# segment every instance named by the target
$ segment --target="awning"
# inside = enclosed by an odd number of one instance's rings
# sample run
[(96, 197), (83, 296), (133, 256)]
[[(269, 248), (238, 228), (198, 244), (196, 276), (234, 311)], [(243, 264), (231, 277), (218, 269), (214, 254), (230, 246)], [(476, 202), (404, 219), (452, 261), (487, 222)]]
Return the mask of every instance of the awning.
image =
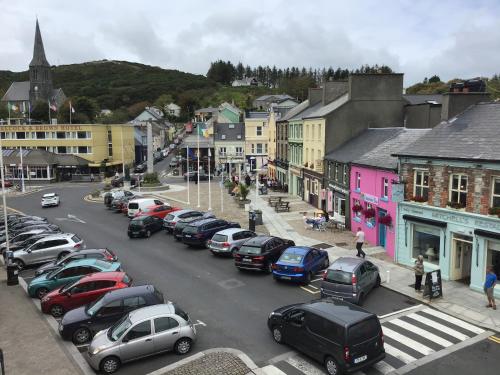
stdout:
[(404, 216), (403, 214), (403, 219), (425, 224), (439, 227), (444, 228), (448, 227), (446, 222), (445, 222), (429, 219), (405, 214)]
[(484, 230), (479, 229), (475, 229), (474, 232), (474, 234), (480, 236), (498, 240), (500, 240), (500, 233), (491, 232)]

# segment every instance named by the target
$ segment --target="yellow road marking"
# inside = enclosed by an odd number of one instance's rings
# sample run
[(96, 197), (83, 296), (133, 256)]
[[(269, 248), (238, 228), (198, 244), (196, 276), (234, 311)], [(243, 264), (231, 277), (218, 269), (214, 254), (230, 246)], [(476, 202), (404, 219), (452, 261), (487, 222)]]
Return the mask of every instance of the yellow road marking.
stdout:
[(314, 294), (318, 294), (321, 292), (319, 291), (314, 291), (302, 286), (299, 287), (309, 293)]
[(488, 338), (488, 339), (496, 343), (500, 344), (500, 338), (495, 336), (491, 336), (489, 337)]

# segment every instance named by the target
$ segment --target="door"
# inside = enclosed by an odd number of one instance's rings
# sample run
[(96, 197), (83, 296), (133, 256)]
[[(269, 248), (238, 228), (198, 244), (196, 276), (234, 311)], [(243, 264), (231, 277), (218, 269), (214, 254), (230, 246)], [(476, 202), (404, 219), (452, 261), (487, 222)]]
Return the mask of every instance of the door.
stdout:
[(131, 327), (122, 340), (122, 344), (120, 346), (120, 356), (122, 361), (126, 361), (145, 356), (154, 353), (154, 346), (151, 327), (151, 320), (148, 320), (138, 323)]
[(160, 317), (154, 319), (154, 325), (155, 333), (153, 337), (155, 352), (167, 351), (172, 349), (176, 341), (178, 340), (180, 331), (180, 326), (179, 322), (175, 319), (171, 317)]
[[(386, 225), (379, 223), (378, 224), (378, 245), (381, 246), (385, 248), (386, 244), (386, 233), (387, 229)], [(379, 208), (378, 216), (379, 214), (379, 218), (385, 217), (387, 215), (387, 211), (380, 209)]]
[(453, 242), (452, 271), (451, 272), (452, 280), (461, 280), (468, 284), (470, 283), (471, 268), (472, 248), (472, 238), (467, 236), (454, 235)]
[(108, 328), (122, 317), (124, 312), (121, 299), (117, 299), (119, 300), (112, 301), (108, 303), (104, 306), (100, 308), (92, 318), (92, 326), (93, 332), (97, 332), (104, 329)]
[(286, 316), (285, 327), (284, 325), (283, 334), (285, 342), (303, 351), (306, 344), (303, 339), (304, 337), (304, 330), (305, 312), (301, 310), (294, 310)]
[(68, 241), (65, 239), (58, 239), (60, 240), (56, 240), (50, 241), (51, 243), (49, 247), (45, 250), (44, 249), (44, 254), (45, 260), (50, 260), (58, 257), (59, 253), (64, 249), (64, 247), (68, 245)]
[(45, 252), (48, 246), (50, 246), (50, 245), (52, 241), (44, 241), (36, 243), (29, 249), (31, 251), (26, 258), (30, 261), (28, 262), (24, 262), (27, 263), (38, 263), (42, 262), (46, 260), (46, 256)]

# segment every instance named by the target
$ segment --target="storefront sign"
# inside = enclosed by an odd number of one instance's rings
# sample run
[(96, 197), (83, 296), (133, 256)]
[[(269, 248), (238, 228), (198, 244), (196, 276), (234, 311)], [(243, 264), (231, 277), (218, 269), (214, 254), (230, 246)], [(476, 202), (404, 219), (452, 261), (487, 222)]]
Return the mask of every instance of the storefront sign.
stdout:
[(377, 206), (379, 201), (378, 197), (371, 195), (363, 193), (361, 193), (361, 197), (364, 201), (368, 203), (377, 204)]
[(346, 195), (350, 192), (349, 191), (345, 189), (339, 187), (331, 184), (329, 184), (329, 188), (335, 191), (342, 193)]
[(78, 125), (16, 125), (12, 126), (2, 126), (2, 131), (11, 131), (15, 132), (22, 131), (75, 131), (82, 130), (82, 126)]
[(434, 271), (429, 272), (426, 274), (425, 285), (423, 293), (423, 297), (427, 297), (431, 300), (436, 298), (443, 297), (442, 284), (441, 276), (441, 272), (439, 269)]
[(398, 203), (404, 201), (404, 184), (400, 183), (398, 184), (392, 184), (392, 196), (391, 198), (392, 202)]

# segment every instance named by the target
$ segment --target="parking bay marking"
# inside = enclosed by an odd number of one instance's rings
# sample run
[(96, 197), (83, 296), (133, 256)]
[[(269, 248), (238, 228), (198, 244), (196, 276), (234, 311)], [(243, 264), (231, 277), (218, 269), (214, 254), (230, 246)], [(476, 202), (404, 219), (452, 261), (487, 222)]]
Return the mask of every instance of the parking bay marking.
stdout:
[(199, 320), (197, 320), (197, 323), (194, 323), (193, 326), (202, 325), (200, 326), (206, 327), (207, 325), (203, 322)]
[(488, 338), (488, 339), (498, 344), (500, 344), (500, 338), (495, 336), (491, 336), (489, 337)]
[[(319, 294), (320, 292), (319, 290), (313, 291), (315, 290), (308, 289), (307, 287), (301, 286), (299, 287), (309, 293), (314, 294)], [(309, 284), (308, 286), (310, 286)], [(318, 289), (317, 287), (316, 289)]]
[(68, 213), (66, 218), (55, 218), (56, 220), (63, 221), (70, 221), (80, 223), (86, 223), (86, 222), (80, 219), (74, 215)]

